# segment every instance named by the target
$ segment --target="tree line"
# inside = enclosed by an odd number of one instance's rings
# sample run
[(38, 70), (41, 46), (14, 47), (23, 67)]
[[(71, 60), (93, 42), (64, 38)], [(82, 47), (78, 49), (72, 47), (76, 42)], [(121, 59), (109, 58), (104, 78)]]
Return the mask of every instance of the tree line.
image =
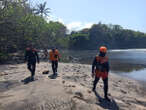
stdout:
[(87, 29), (83, 29), (79, 31), (73, 31), (69, 34), (65, 34), (67, 33), (67, 29), (65, 25), (59, 22), (51, 21), (47, 22), (49, 21), (45, 18), (50, 15), (51, 9), (46, 7), (46, 2), (42, 3), (39, 4), (33, 7), (31, 7), (28, 1), (29, 0), (5, 0), (3, 4), (4, 4), (4, 8), (0, 7), (0, 62), (4, 61), (8, 59), (10, 53), (21, 51), (24, 51), (25, 49), (30, 43), (34, 45), (37, 49), (41, 49), (55, 47), (65, 49), (79, 49), (77, 50), (97, 49), (100, 45), (104, 45), (111, 49), (122, 48), (146, 48), (145, 41), (146, 43), (146, 34), (144, 33), (131, 30), (127, 29), (123, 29), (120, 25), (112, 25), (102, 24), (100, 21), (98, 24), (94, 24), (91, 28)]
[(146, 40), (146, 33), (142, 33), (142, 32), (135, 31), (128, 29), (123, 29), (120, 25), (116, 25), (108, 24), (110, 25), (104, 24), (103, 25), (100, 21), (98, 24), (94, 24), (90, 29), (84, 29), (80, 31), (76, 32), (72, 32), (69, 36), (70, 36), (70, 47), (74, 49), (97, 49), (99, 46), (104, 45), (108, 47), (110, 49), (121, 49), (138, 48), (146, 48), (146, 44), (145, 46)]
[(64, 39), (66, 35), (66, 27), (61, 23), (52, 21), (48, 22), (46, 19), (51, 10), (50, 9), (46, 7), (46, 2), (39, 4), (32, 8), (27, 0), (16, 0), (11, 1), (9, 0), (5, 0), (3, 4), (4, 4), (4, 8), (0, 8), (0, 62), (3, 60), (7, 60), (9, 53), (11, 53), (23, 50), (27, 47), (30, 43), (34, 45), (36, 48), (41, 49), (47, 48), (52, 46), (56, 46), (64, 48), (66, 45), (64, 41)]

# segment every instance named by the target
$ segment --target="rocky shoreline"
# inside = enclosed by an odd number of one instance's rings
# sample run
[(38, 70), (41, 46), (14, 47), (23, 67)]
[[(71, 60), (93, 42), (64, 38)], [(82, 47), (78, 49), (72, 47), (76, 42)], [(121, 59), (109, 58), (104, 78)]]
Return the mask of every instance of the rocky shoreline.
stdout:
[(1, 65), (0, 68), (0, 110), (102, 110), (106, 109), (113, 110), (146, 110), (146, 94), (145, 89), (142, 84), (137, 81), (124, 77), (122, 77), (112, 73), (109, 74), (109, 96), (111, 99), (111, 103), (103, 99), (103, 85), (102, 80), (100, 80), (95, 93), (91, 91), (93, 78), (91, 76), (91, 65), (78, 64), (74, 63), (59, 63), (59, 75), (56, 79), (52, 79), (47, 75), (43, 75), (42, 72), (49, 69), (49, 76), (52, 76), (51, 65), (46, 62), (41, 62), (37, 67), (35, 81), (24, 84), (23, 80), (29, 77), (30, 74), (26, 67), (26, 64)]

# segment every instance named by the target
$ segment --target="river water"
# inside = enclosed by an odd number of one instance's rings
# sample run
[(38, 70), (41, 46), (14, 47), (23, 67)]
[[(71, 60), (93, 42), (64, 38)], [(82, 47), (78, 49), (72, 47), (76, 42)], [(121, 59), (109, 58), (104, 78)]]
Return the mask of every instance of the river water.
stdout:
[[(111, 72), (114, 73), (122, 75), (128, 77), (133, 78), (137, 80), (144, 81), (146, 81), (146, 49), (122, 49), (120, 50), (109, 50), (107, 55), (109, 58)], [(95, 56), (98, 52), (95, 50), (89, 50), (85, 51), (65, 51), (61, 52), (66, 59), (69, 56), (75, 58), (75, 60), (77, 59), (79, 63), (86, 64), (92, 64), (92, 62)]]

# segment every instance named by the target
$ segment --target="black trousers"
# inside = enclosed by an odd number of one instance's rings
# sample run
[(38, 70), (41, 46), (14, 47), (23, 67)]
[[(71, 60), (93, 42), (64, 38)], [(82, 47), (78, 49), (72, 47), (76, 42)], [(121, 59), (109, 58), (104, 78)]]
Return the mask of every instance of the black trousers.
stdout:
[(52, 66), (53, 74), (56, 74), (57, 72), (58, 65), (58, 61), (52, 61)]
[(33, 77), (35, 75), (36, 63), (37, 62), (28, 62), (27, 66), (29, 71), (31, 72), (31, 76)]
[[(104, 96), (107, 97), (108, 89), (108, 77), (104, 79), (102, 79), (104, 84), (104, 88), (103, 86), (104, 92)], [(95, 78), (95, 79), (93, 83), (93, 90), (97, 89), (96, 88), (96, 86), (100, 78), (96, 77)]]

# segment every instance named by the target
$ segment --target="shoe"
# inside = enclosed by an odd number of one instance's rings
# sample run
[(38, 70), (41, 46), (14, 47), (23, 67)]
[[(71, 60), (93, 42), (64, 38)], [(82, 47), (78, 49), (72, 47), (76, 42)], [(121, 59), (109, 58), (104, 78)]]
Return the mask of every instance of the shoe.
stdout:
[(95, 92), (96, 91), (95, 88), (92, 88), (92, 91)]
[(112, 101), (107, 97), (109, 96), (105, 96), (105, 100), (110, 101), (108, 102)]
[(31, 81), (34, 81), (34, 77), (31, 77)]

